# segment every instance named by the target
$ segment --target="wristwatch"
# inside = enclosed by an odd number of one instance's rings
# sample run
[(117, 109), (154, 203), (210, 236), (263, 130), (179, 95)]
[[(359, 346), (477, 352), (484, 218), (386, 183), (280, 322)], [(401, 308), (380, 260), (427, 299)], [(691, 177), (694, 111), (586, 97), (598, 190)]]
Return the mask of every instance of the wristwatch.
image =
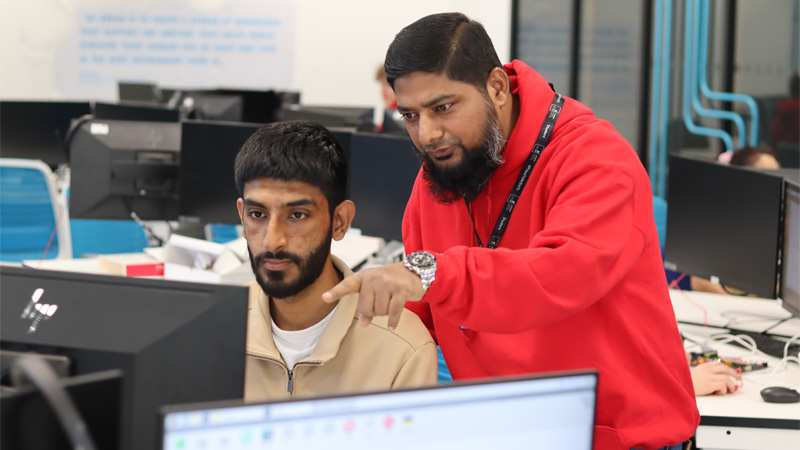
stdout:
[(425, 294), (435, 279), (437, 264), (435, 256), (429, 252), (421, 251), (410, 253), (405, 259), (404, 264), (405, 267), (418, 275), (422, 281), (423, 291), (423, 295)]

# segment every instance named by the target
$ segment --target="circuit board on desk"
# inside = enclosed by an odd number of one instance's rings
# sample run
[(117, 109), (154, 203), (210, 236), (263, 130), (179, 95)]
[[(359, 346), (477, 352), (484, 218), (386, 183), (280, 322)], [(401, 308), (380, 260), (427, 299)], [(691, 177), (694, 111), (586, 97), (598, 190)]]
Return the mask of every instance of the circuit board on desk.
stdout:
[(763, 369), (768, 366), (768, 362), (753, 361), (737, 357), (718, 356), (717, 351), (712, 350), (705, 352), (691, 352), (691, 358), (690, 365), (693, 367), (708, 362), (719, 361), (735, 369), (741, 369), (742, 372), (746, 372)]

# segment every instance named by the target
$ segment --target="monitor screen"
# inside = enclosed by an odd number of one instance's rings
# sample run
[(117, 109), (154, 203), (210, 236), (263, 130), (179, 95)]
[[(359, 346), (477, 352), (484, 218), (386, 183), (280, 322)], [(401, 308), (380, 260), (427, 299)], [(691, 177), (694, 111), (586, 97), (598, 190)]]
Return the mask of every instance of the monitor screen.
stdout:
[(500, 449), (559, 448), (588, 450), (592, 448), (597, 374), (584, 372), (450, 385), (417, 390), (383, 392), (330, 398), (222, 407), (204, 406), (162, 407), (163, 450), (230, 449), (239, 448), (302, 449), (415, 449), (419, 448), (456, 449)]
[(172, 109), (160, 106), (143, 103), (137, 103), (130, 102), (117, 104), (97, 102), (94, 106), (94, 116), (96, 119), (109, 120), (132, 121), (157, 122), (179, 122), (181, 112), (177, 109)]
[(70, 217), (77, 218), (131, 220), (131, 212), (135, 212), (142, 220), (169, 220), (178, 218), (178, 179), (181, 132), (181, 123), (117, 121), (94, 119), (83, 123), (76, 129), (70, 142), (71, 162)]
[(354, 133), (350, 142), (349, 198), (355, 203), (356, 211), (352, 226), (360, 229), (364, 235), (379, 237), (388, 240), (402, 241), (402, 219), (415, 180), (420, 168), (420, 161), (414, 150), (414, 144), (408, 136), (384, 134)]
[[(155, 448), (158, 443), (157, 407), (166, 404), (243, 398), (248, 291), (246, 287), (222, 285), (185, 283), (161, 280), (49, 271), (5, 266), (0, 274), (0, 346), (4, 350), (66, 356), (71, 360), (72, 376), (114, 369), (123, 370), (121, 449)], [(95, 398), (99, 408), (104, 399)]]
[(183, 121), (181, 134), (180, 195), (179, 214), (183, 221), (205, 223), (240, 224), (235, 200), (239, 197), (234, 176), (235, 158), (243, 144), (261, 125), (221, 123), (197, 121)]
[(795, 317), (800, 317), (800, 184), (786, 180), (785, 185), (785, 194), (783, 232), (783, 241), (781, 257), (781, 271), (780, 294), (784, 308), (791, 312)]
[(775, 298), (777, 287), (783, 178), (780, 174), (674, 156), (670, 160), (666, 239), (664, 264), (667, 269), (716, 281), (724, 286), (739, 289), (759, 297)]
[(0, 101), (0, 156), (6, 158), (40, 159), (53, 168), (69, 162), (68, 151), (65, 140), (68, 131), (72, 120), (92, 113), (90, 102), (38, 102), (16, 101)]

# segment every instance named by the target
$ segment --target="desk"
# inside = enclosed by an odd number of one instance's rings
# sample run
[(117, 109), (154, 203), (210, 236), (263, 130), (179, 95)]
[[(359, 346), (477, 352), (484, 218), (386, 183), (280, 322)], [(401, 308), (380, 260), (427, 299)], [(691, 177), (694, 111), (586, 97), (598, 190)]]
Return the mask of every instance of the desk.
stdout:
[[(347, 234), (341, 241), (332, 241), (332, 248), (331, 253), (343, 260), (351, 269), (356, 269), (372, 256), (379, 251), (383, 244), (380, 238)], [(99, 273), (97, 256), (92, 258), (35, 260), (23, 261), (22, 266), (50, 270), (86, 273)], [(147, 249), (147, 253), (157, 259), (163, 259), (160, 255), (160, 249)], [(20, 266), (14, 262), (13, 266)]]
[[(722, 355), (769, 362), (769, 367), (765, 370), (744, 373), (744, 385), (735, 393), (722, 396), (705, 396), (697, 398), (697, 405), (701, 415), (701, 421), (696, 433), (697, 447), (706, 450), (712, 449), (793, 450), (800, 448), (800, 403), (788, 404), (776, 404), (764, 402), (760, 395), (760, 390), (768, 386), (787, 386), (795, 388), (800, 384), (800, 367), (793, 363), (770, 378), (771, 374), (779, 359), (760, 354), (754, 355), (748, 350), (734, 345), (714, 343), (710, 345)], [(763, 331), (788, 315), (774, 300), (754, 299), (695, 292), (684, 293), (674, 290), (670, 292), (678, 321), (702, 323), (702, 310), (693, 305), (690, 299), (707, 309), (707, 319), (709, 324), (723, 325), (755, 331)], [(695, 325), (679, 324), (682, 333), (693, 340), (702, 341), (721, 330)], [(784, 335), (793, 335), (800, 332), (800, 319), (794, 318), (773, 329)], [(691, 346), (687, 345), (687, 349), (694, 350)]]

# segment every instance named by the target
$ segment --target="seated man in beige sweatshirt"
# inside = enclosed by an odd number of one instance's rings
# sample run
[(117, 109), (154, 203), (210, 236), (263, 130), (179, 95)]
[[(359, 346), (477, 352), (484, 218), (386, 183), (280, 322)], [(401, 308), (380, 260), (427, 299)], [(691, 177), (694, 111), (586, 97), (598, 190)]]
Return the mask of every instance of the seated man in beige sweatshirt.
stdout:
[(343, 239), (355, 214), (354, 202), (346, 199), (348, 167), (346, 154), (330, 132), (320, 125), (307, 122), (283, 122), (265, 125), (246, 141), (236, 158), (235, 177), (240, 196), (237, 204), (256, 280), (250, 283), (245, 394), (246, 401), (261, 401), (434, 385), (437, 378), (437, 354), (435, 345), (428, 331), (414, 314), (406, 310), (398, 328), (389, 330), (385, 318), (364, 326), (359, 325), (357, 294), (345, 297), (334, 304), (323, 303), (321, 295), (352, 273), (342, 261), (331, 254), (331, 239)]

